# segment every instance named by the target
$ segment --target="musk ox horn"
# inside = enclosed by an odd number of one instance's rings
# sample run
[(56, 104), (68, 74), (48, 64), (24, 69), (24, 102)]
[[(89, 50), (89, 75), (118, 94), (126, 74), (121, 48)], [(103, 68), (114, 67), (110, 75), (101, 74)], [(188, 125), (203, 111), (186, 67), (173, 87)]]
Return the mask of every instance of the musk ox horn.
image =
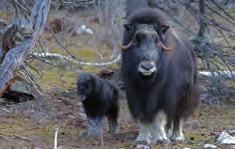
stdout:
[(119, 43), (118, 45), (120, 49), (125, 50), (126, 50), (132, 46), (134, 42), (132, 39), (127, 45), (123, 45)]
[(172, 46), (174, 47), (168, 47), (161, 42), (160, 43), (161, 48), (162, 47), (164, 51), (171, 51), (176, 47)]

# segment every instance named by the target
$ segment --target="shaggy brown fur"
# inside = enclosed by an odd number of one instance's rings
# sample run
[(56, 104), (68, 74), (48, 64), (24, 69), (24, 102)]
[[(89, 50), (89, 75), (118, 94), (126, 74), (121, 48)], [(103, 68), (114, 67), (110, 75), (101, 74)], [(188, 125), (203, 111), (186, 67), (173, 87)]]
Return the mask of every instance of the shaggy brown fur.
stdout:
[[(196, 58), (191, 43), (173, 28), (170, 24), (165, 14), (158, 10), (148, 7), (146, 8), (129, 11), (130, 12), (127, 17), (127, 22), (124, 26), (125, 28), (123, 36), (123, 45), (128, 45), (133, 39), (141, 25), (145, 24), (150, 28), (154, 28), (159, 36), (162, 43), (168, 47), (172, 47), (172, 51), (165, 51), (154, 43), (149, 40), (145, 34), (147, 42), (141, 42), (135, 41), (135, 44), (131, 46), (127, 49), (122, 51), (122, 70), (129, 108), (135, 120), (139, 120), (142, 122), (152, 123), (157, 113), (161, 110), (167, 115), (168, 120), (168, 124), (174, 123), (174, 125), (178, 125), (179, 121), (188, 117), (195, 111), (199, 103), (199, 95), (196, 80), (197, 67), (196, 64)], [(157, 67), (157, 71), (151, 77), (147, 78), (140, 76), (137, 70), (137, 66), (143, 61), (146, 60), (146, 56), (149, 62), (150, 61), (154, 62)], [(143, 49), (140, 47), (151, 47), (148, 45), (152, 45), (153, 49)], [(169, 26), (169, 29), (161, 30), (165, 26)]]

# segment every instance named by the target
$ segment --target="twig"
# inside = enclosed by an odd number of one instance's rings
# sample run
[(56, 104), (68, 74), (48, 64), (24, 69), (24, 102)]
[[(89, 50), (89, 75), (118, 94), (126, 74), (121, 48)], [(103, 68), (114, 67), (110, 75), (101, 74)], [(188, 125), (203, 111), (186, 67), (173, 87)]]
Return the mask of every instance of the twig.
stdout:
[(66, 48), (59, 40), (56, 36), (54, 32), (51, 30), (49, 30), (52, 35), (60, 47), (73, 58), (77, 58), (74, 56), (73, 55), (67, 48), (66, 50)]
[(16, 140), (16, 139), (26, 142), (30, 142), (33, 141), (29, 139), (29, 138), (21, 136), (19, 136), (15, 134), (12, 136), (13, 141), (14, 140)]
[(218, 3), (213, 0), (210, 1), (218, 8), (226, 15), (231, 19), (235, 20), (235, 18), (225, 11), (223, 7), (221, 7)]
[(104, 149), (104, 145), (103, 132), (103, 126), (101, 125), (100, 137), (101, 141), (101, 149)]
[(211, 5), (207, 4), (206, 3), (206, 7), (213, 12), (218, 16), (230, 23), (234, 25), (235, 25), (235, 22), (233, 22), (229, 19), (221, 14), (216, 10), (209, 6)]
[[(17, 1), (19, 0), (15, 0), (15, 2), (21, 10), (25, 11), (27, 14), (28, 15), (30, 15), (31, 10), (25, 5), (25, 6), (22, 5), (22, 1), (20, 2)], [(24, 1), (23, 4), (25, 4)]]
[(23, 71), (30, 82), (35, 90), (41, 95), (43, 95), (42, 91), (43, 91), (40, 87), (36, 82), (34, 78), (33, 79), (33, 75), (29, 72), (25, 66), (24, 65)]
[(57, 148), (58, 142), (57, 144), (58, 134), (58, 128), (56, 128), (55, 131), (54, 145), (54, 149), (59, 149)]
[(33, 66), (29, 64), (31, 63), (26, 62), (28, 63), (25, 62), (26, 67), (27, 66), (35, 72), (36, 72), (39, 77), (37, 77), (37, 79), (42, 77), (42, 73), (36, 68)]

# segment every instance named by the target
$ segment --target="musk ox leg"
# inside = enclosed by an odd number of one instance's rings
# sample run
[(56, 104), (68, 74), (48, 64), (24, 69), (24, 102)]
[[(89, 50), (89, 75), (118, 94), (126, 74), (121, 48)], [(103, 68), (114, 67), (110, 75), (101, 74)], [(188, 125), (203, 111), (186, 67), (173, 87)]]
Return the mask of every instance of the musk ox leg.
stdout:
[(109, 129), (110, 133), (115, 133), (118, 125), (118, 113), (119, 109), (117, 105), (115, 106), (113, 106), (109, 112), (107, 116), (109, 125)]
[(157, 114), (153, 124), (152, 125), (150, 130), (151, 132), (153, 141), (157, 143), (164, 143), (164, 144), (169, 142), (168, 138), (167, 137), (165, 129), (166, 123), (166, 117), (165, 113), (161, 111), (162, 112), (160, 112)]
[(88, 117), (87, 120), (88, 132), (88, 136), (96, 136), (100, 135), (102, 126), (102, 117), (94, 118), (92, 118)]
[(170, 138), (172, 141), (180, 141), (178, 142), (184, 141), (185, 137), (184, 139), (184, 136), (182, 128), (183, 123), (183, 119), (177, 118), (176, 118), (173, 123), (173, 130), (172, 134)]
[(108, 119), (109, 127), (110, 134), (111, 133), (115, 133), (117, 129), (118, 124), (117, 119)]
[(142, 123), (140, 121), (140, 127), (139, 134), (136, 140), (138, 142), (145, 143), (149, 144), (151, 142), (150, 139), (150, 131), (149, 133), (150, 128), (150, 124)]
[(166, 134), (167, 132), (167, 137), (170, 138), (171, 138), (172, 134), (172, 132), (173, 128), (169, 128), (169, 130), (167, 127), (167, 131)]
[(171, 137), (173, 128), (173, 124), (172, 120), (168, 118), (167, 121), (166, 129), (167, 137), (170, 138)]

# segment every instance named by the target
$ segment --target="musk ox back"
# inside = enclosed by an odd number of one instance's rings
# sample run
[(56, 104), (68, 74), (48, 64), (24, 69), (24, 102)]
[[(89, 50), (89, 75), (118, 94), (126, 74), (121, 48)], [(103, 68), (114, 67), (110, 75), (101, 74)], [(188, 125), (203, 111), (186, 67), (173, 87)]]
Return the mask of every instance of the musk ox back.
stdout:
[(102, 120), (104, 116), (106, 116), (108, 120), (109, 124), (109, 129), (111, 133), (115, 132), (118, 122), (117, 123), (118, 117), (119, 108), (118, 99), (118, 91), (116, 87), (106, 80), (101, 79), (94, 75), (86, 73), (81, 73), (78, 78), (77, 81), (77, 93), (82, 101), (83, 106), (87, 117), (88, 131), (88, 135), (97, 135), (100, 133), (102, 125)]
[(122, 71), (127, 97), (129, 107), (134, 119), (140, 122), (140, 129), (137, 141), (143, 141), (150, 142), (150, 137), (151, 135), (156, 142), (168, 141), (165, 130), (166, 123), (163, 121), (167, 118), (167, 125), (169, 129), (173, 124), (173, 130), (170, 140), (182, 141), (184, 138), (182, 130), (182, 121), (194, 112), (199, 102), (197, 85), (196, 80), (196, 75), (197, 71), (196, 60), (191, 43), (185, 38), (181, 37), (169, 23), (166, 16), (160, 11), (153, 8), (144, 8), (133, 11), (127, 17), (127, 21), (124, 25), (123, 41), (120, 47), (122, 50)]

